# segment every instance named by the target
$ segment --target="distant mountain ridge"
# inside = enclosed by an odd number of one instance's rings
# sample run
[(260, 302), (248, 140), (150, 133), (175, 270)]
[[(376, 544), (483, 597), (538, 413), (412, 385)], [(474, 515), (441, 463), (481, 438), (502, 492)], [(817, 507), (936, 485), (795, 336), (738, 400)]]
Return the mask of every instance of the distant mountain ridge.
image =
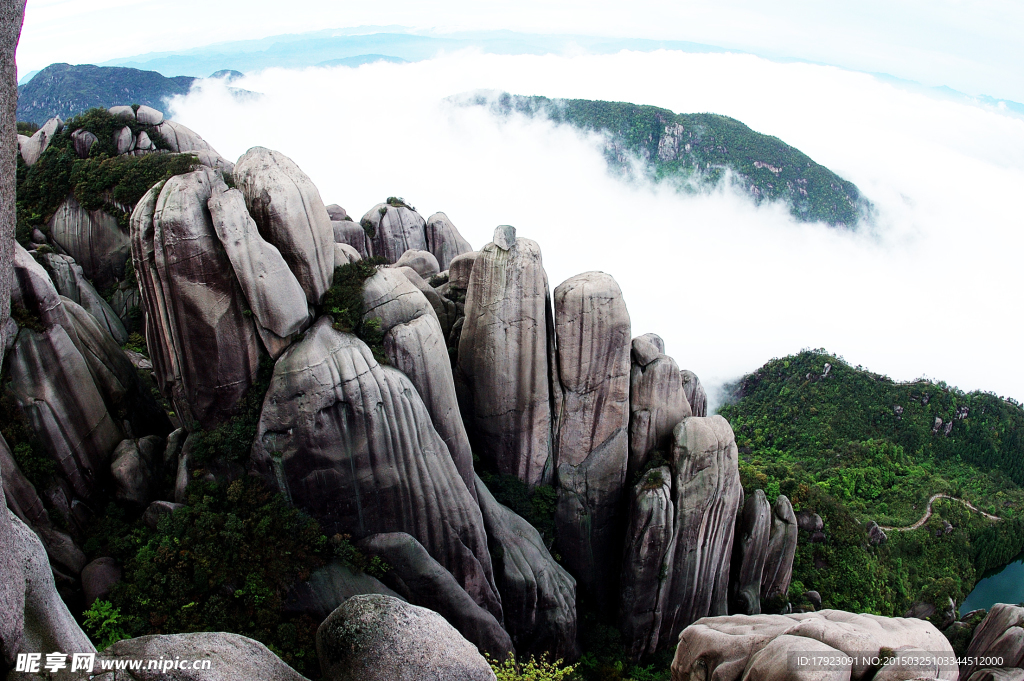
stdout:
[(614, 171), (628, 177), (634, 174), (634, 159), (641, 159), (647, 179), (671, 182), (679, 191), (696, 192), (712, 189), (725, 177), (757, 202), (784, 201), (796, 219), (809, 222), (818, 221), (845, 228), (854, 228), (861, 219), (869, 218), (873, 208), (857, 187), (778, 138), (756, 132), (737, 120), (717, 114), (678, 114), (666, 109), (628, 103), (501, 94), (497, 96), (488, 93), (453, 99), (463, 104), (488, 106), (499, 115), (519, 113), (531, 116), (544, 116), (555, 122), (606, 135), (605, 157)]
[(79, 65), (56, 63), (44, 68), (28, 82), (18, 87), (17, 120), (41, 124), (55, 115), (66, 119), (95, 107), (106, 108), (127, 102), (149, 106), (161, 110), (166, 109), (165, 100), (170, 96), (187, 94), (196, 78), (189, 76), (166, 77), (159, 73), (123, 67), (103, 67), (85, 64)]

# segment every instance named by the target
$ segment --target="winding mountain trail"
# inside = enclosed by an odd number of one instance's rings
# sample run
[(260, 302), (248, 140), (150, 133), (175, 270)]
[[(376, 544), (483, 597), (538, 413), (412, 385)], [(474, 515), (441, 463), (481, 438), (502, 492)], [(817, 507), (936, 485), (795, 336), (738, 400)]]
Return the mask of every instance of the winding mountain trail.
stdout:
[(927, 522), (933, 513), (932, 505), (935, 500), (941, 498), (948, 499), (962, 503), (970, 509), (982, 515), (989, 520), (1000, 521), (1000, 517), (990, 514), (979, 509), (969, 502), (965, 500), (942, 493), (936, 493), (928, 501), (926, 511), (918, 521), (911, 525), (903, 527), (878, 526), (885, 531), (909, 531), (919, 528)]

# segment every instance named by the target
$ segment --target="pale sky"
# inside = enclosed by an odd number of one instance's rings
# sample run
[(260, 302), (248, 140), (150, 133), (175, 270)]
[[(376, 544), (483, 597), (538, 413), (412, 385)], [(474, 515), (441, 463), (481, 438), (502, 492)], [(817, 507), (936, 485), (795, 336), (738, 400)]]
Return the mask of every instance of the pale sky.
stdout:
[(279, 34), (365, 25), (401, 25), (423, 30), (507, 29), (541, 33), (567, 33), (616, 37), (687, 40), (754, 52), (769, 57), (803, 59), (872, 72), (882, 72), (932, 85), (945, 85), (964, 92), (1024, 101), (1024, 4), (1016, 0), (771, 0), (640, 0), (629, 3), (589, 0), (455, 1), (428, 3), (400, 0), (373, 3), (330, 0), (220, 0), (29, 0), (18, 58), (21, 74), (56, 62), (93, 63), (155, 51), (177, 51), (218, 42), (258, 38)]

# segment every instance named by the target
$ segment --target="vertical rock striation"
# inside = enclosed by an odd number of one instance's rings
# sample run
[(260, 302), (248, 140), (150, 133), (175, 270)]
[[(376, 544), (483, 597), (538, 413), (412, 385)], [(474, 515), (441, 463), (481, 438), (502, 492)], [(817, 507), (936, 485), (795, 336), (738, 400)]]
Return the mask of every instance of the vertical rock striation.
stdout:
[(289, 347), (277, 362), (259, 422), (252, 455), (255, 468), (297, 506), (319, 520), (328, 535), (341, 531), (359, 538), (383, 532), (403, 531), (415, 537), (479, 604), (500, 619), (501, 605), (494, 583), (481, 512), (462, 479), (413, 384), (398, 370), (377, 365), (369, 348), (354, 336), (333, 330), (331, 317), (323, 317), (310, 328), (303, 340)]
[(573, 277), (555, 288), (554, 303), (556, 336), (558, 340), (558, 375), (561, 392), (556, 397), (557, 430), (556, 443), (556, 471), (558, 486), (556, 533), (559, 549), (568, 568), (579, 577), (580, 588), (601, 607), (614, 600), (622, 550), (621, 540), (620, 501), (625, 482), (628, 453), (630, 350), (630, 319), (618, 285), (612, 277), (600, 272), (589, 272)]
[(359, 222), (369, 237), (373, 256), (382, 257), (389, 264), (395, 264), (408, 249), (426, 250), (425, 221), (419, 213), (403, 202), (392, 198), (388, 202), (379, 204), (370, 209)]
[(472, 246), (465, 240), (445, 213), (437, 212), (429, 217), (426, 221), (425, 227), (426, 249), (436, 257), (441, 271), (447, 270), (453, 258), (459, 255), (473, 251)]
[(798, 540), (799, 527), (791, 503), (785, 495), (779, 495), (772, 509), (770, 538), (767, 546), (763, 574), (761, 582), (761, 601), (776, 610), (787, 602), (788, 591), (792, 575), (792, 567)]
[(539, 246), (531, 240), (516, 237), (514, 228), (503, 226), (496, 229), (494, 241), (483, 248), (472, 269), (465, 307), (465, 317), (459, 345), (456, 381), (460, 389), (460, 403), (474, 451), (494, 464), (500, 472), (516, 476), (531, 486), (550, 479), (552, 462), (551, 363), (554, 341), (548, 285)]
[(629, 471), (636, 472), (643, 468), (653, 451), (658, 450), (667, 453), (674, 428), (682, 419), (692, 414), (684, 393), (680, 372), (675, 361), (664, 353), (664, 345), (662, 339), (654, 334), (646, 334), (632, 340), (633, 361), (630, 380)]
[(132, 215), (132, 255), (146, 311), (146, 337), (159, 389), (173, 400), (175, 408), (184, 423), (197, 422), (206, 428), (227, 418), (256, 376), (259, 352), (257, 334), (251, 319), (244, 314), (243, 299), (228, 256), (217, 236), (207, 204), (215, 190), (227, 189), (219, 172), (205, 169), (174, 177), (153, 187), (139, 202)]
[(761, 585), (771, 527), (772, 511), (763, 490), (757, 489), (747, 498), (737, 519), (736, 533), (732, 563), (731, 603), (730, 611), (740, 614), (757, 615), (761, 613)]
[(59, 207), (50, 220), (49, 225), (50, 235), (54, 242), (81, 266), (86, 276), (102, 290), (124, 277), (125, 264), (131, 253), (129, 234), (124, 233), (115, 217), (101, 210), (88, 211), (79, 204), (73, 195), (69, 195)]

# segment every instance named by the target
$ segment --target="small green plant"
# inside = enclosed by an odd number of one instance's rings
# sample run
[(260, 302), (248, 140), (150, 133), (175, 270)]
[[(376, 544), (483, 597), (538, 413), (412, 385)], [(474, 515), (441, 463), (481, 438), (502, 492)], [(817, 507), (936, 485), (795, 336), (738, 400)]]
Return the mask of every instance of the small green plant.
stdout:
[(139, 332), (131, 332), (127, 341), (122, 347), (125, 350), (129, 350), (148, 356), (148, 347), (144, 338)]
[(84, 627), (100, 651), (121, 640), (131, 638), (125, 629), (125, 625), (120, 609), (116, 607), (109, 601), (98, 599), (84, 612)]
[(561, 659), (551, 662), (543, 655), (539, 660), (532, 656), (524, 661), (516, 661), (514, 654), (510, 652), (507, 658), (501, 661), (491, 659), (488, 654), (488, 661), (498, 681), (568, 681), (578, 665), (565, 665)]

